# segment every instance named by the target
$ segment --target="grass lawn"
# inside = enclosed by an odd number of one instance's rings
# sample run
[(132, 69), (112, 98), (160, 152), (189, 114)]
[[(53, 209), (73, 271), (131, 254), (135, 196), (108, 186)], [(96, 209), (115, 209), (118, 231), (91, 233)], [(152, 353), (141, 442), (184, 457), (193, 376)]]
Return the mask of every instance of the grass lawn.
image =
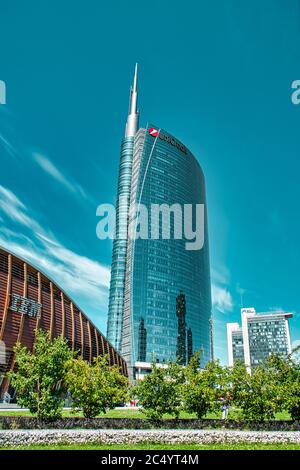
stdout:
[(254, 450), (252, 451), (261, 450), (300, 450), (300, 444), (262, 444), (256, 443), (222, 444), (218, 443), (218, 444), (203, 445), (199, 444), (189, 444), (183, 445), (177, 444), (141, 444), (143, 443), (135, 445), (107, 445), (87, 444), (67, 445), (37, 446), (26, 446), (10, 448), (0, 448), (0, 450), (94, 450), (98, 451), (105, 450), (117, 450), (121, 451), (128, 450), (172, 450), (176, 451), (181, 450), (187, 451), (198, 450)]
[[(127, 408), (123, 410), (115, 409), (117, 410), (110, 410), (104, 415), (99, 415), (99, 417), (112, 418), (145, 418), (144, 413), (140, 410)], [(0, 416), (31, 416), (31, 414), (27, 411), (1, 411)], [(69, 410), (63, 410), (63, 417), (79, 417), (83, 416), (82, 413), (78, 412), (74, 414)], [(276, 420), (288, 420), (291, 418), (287, 412), (276, 413)], [(185, 412), (181, 412), (180, 417), (182, 419), (191, 419), (196, 418), (196, 414), (190, 414)], [(208, 413), (205, 418), (208, 419), (221, 419), (221, 412), (219, 413)], [(230, 410), (229, 418), (234, 419), (238, 417), (238, 413), (235, 409)], [(165, 415), (164, 418), (171, 418), (171, 416)]]

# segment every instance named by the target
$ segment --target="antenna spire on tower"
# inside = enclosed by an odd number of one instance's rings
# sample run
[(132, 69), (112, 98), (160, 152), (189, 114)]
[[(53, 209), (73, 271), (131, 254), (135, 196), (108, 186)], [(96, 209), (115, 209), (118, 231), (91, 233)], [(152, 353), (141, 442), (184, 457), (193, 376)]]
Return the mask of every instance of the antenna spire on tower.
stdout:
[(137, 90), (138, 82), (138, 65), (136, 62), (133, 84), (130, 91), (130, 97), (129, 112), (126, 125), (125, 137), (133, 137), (136, 133), (138, 129), (139, 121), (139, 113), (137, 109), (138, 97), (138, 88)]
[(137, 84), (138, 68), (138, 63), (136, 63), (135, 68), (134, 80), (133, 89), (136, 93), (137, 91)]

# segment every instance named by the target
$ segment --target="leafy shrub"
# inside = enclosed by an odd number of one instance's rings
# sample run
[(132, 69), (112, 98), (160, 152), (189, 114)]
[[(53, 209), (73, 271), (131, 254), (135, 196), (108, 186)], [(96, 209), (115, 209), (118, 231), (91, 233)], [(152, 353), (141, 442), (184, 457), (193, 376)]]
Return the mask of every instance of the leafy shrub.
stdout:
[(64, 400), (64, 384), (63, 380), (66, 361), (72, 357), (72, 353), (68, 347), (66, 340), (60, 337), (51, 340), (49, 332), (45, 332), (38, 330), (37, 335), (34, 354), (27, 350), (27, 348), (18, 343), (14, 348), (15, 355), (16, 367), (14, 371), (7, 373), (12, 385), (16, 391), (18, 405), (22, 407), (28, 407), (31, 413), (37, 415), (38, 418), (46, 420), (57, 419), (61, 416)]
[(216, 361), (209, 362), (203, 370), (199, 370), (200, 353), (196, 353), (191, 360), (189, 365), (186, 367), (185, 374), (186, 379), (183, 388), (184, 407), (186, 411), (196, 414), (199, 419), (205, 416), (208, 412), (217, 411), (219, 410), (220, 406), (219, 402), (222, 397), (227, 396), (227, 379), (226, 368), (224, 368)]
[(169, 363), (166, 368), (161, 366), (162, 365), (153, 364), (151, 373), (142, 380), (138, 382), (136, 386), (133, 390), (133, 394), (137, 397), (139, 404), (143, 405), (143, 410), (147, 417), (152, 421), (156, 421), (162, 418), (164, 414), (169, 414), (178, 418), (182, 405), (182, 386), (185, 380), (183, 367), (176, 363)]
[(100, 413), (105, 413), (107, 409), (112, 408), (117, 404), (125, 401), (127, 397), (128, 379), (120, 373), (118, 366), (109, 366), (109, 362), (107, 357), (97, 356), (92, 365), (82, 359), (73, 359), (67, 362), (65, 370), (65, 382), (73, 401), (72, 406), (74, 410), (78, 409), (82, 409), (84, 416), (88, 418), (92, 418), (96, 416)]

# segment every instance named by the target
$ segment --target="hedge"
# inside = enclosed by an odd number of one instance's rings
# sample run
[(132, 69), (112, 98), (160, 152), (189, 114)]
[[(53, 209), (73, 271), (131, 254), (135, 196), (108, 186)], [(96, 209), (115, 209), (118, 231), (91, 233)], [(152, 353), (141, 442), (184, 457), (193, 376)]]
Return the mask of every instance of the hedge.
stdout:
[(0, 416), (0, 429), (4, 430), (7, 429), (149, 429), (153, 428), (164, 429), (224, 429), (247, 430), (286, 431), (300, 431), (300, 421), (273, 420), (261, 422), (257, 421), (248, 421), (242, 420), (240, 421), (229, 419), (225, 421), (218, 419), (165, 419), (152, 423), (144, 419), (136, 418), (101, 418), (87, 419), (83, 417), (69, 417), (63, 418), (53, 421), (42, 421), (34, 417), (26, 416)]

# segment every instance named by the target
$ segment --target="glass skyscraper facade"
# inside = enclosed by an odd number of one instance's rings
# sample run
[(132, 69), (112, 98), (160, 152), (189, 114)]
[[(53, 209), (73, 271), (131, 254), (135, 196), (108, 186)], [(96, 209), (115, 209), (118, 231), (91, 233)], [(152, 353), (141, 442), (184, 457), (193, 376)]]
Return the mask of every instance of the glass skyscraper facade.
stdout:
[[(204, 176), (198, 162), (190, 151), (164, 130), (149, 124), (146, 129), (141, 129), (137, 132), (132, 169), (131, 208), (140, 203), (148, 209), (148, 236), (146, 240), (133, 236), (128, 243), (125, 291), (124, 316), (122, 338), (122, 355), (129, 365), (133, 365), (137, 362), (167, 362), (180, 356), (181, 363), (187, 362), (187, 333), (189, 329), (190, 348), (195, 352), (201, 349), (203, 365), (210, 359), (210, 333), (211, 299), (207, 220), (206, 212), (204, 218), (204, 246), (198, 250), (186, 250), (186, 238), (174, 239), (175, 225), (184, 222), (174, 219), (170, 210), (170, 239), (162, 239), (162, 212), (159, 219), (152, 220), (151, 207), (165, 204), (170, 208), (177, 203), (182, 209), (185, 204), (203, 204), (206, 210), (206, 201)], [(144, 339), (140, 337), (141, 323), (146, 331), (146, 354), (139, 358), (140, 344)], [(153, 240), (153, 229), (157, 223), (158, 238)], [(150, 132), (154, 129), (159, 133), (155, 138)], [(134, 226), (134, 220), (129, 217), (129, 225)]]
[[(202, 366), (211, 358), (211, 292), (205, 178), (202, 170), (196, 158), (182, 143), (165, 130), (151, 124), (136, 130), (130, 163), (131, 178), (129, 206), (127, 200), (125, 211), (128, 216), (126, 227), (128, 231), (127, 238), (122, 246), (115, 240), (113, 254), (108, 325), (108, 338), (124, 357), (134, 379), (134, 371), (137, 366), (154, 362), (165, 363), (178, 357), (182, 364), (186, 364), (194, 351), (201, 351)], [(187, 235), (185, 225), (188, 213), (194, 224), (197, 204), (203, 208), (203, 219), (202, 223), (203, 243), (199, 249), (187, 249), (187, 243), (191, 243), (191, 236)], [(169, 221), (170, 236), (164, 232), (166, 219)], [(120, 192), (121, 171), (120, 167), (119, 181)], [(129, 195), (126, 183), (126, 195)]]
[(256, 313), (255, 309), (250, 308), (248, 309), (241, 309), (242, 321), (242, 328), (237, 323), (227, 324), (228, 348), (228, 353), (229, 365), (233, 365), (238, 360), (244, 362), (252, 370), (273, 353), (285, 356), (291, 353), (291, 343), (288, 319), (292, 317), (292, 313), (280, 312)]
[(109, 298), (107, 336), (112, 345), (119, 351), (121, 351), (124, 300), (125, 284), (126, 265), (128, 234), (128, 222), (131, 191), (132, 163), (133, 156), (134, 140), (139, 124), (139, 114), (137, 108), (137, 65), (136, 65), (133, 85), (130, 91), (130, 97), (129, 110), (126, 125), (125, 134), (121, 145), (116, 212), (116, 224), (115, 235), (113, 243), (113, 250), (111, 270), (111, 276)]
[(285, 315), (280, 315), (276, 314), (272, 316), (268, 315), (262, 316), (257, 316), (257, 318), (248, 318), (248, 325), (249, 348), (250, 352), (250, 364), (251, 368), (256, 366), (272, 353), (276, 353), (282, 356), (287, 356), (291, 351), (289, 337), (289, 332), (287, 319)]
[(244, 363), (244, 356), (243, 337), (242, 330), (239, 330), (232, 333), (232, 341), (233, 353), (234, 361), (240, 360), (239, 361)]
[(129, 206), (130, 200), (131, 182), (132, 158), (134, 142), (134, 137), (125, 137), (122, 142), (121, 147), (121, 154), (119, 170), (118, 193), (118, 197), (116, 207), (116, 231), (113, 246), (113, 253), (111, 271), (110, 293), (109, 300), (109, 310), (107, 335), (114, 347), (119, 351), (121, 350), (121, 345), (124, 299), (126, 266), (127, 243), (127, 226)]

